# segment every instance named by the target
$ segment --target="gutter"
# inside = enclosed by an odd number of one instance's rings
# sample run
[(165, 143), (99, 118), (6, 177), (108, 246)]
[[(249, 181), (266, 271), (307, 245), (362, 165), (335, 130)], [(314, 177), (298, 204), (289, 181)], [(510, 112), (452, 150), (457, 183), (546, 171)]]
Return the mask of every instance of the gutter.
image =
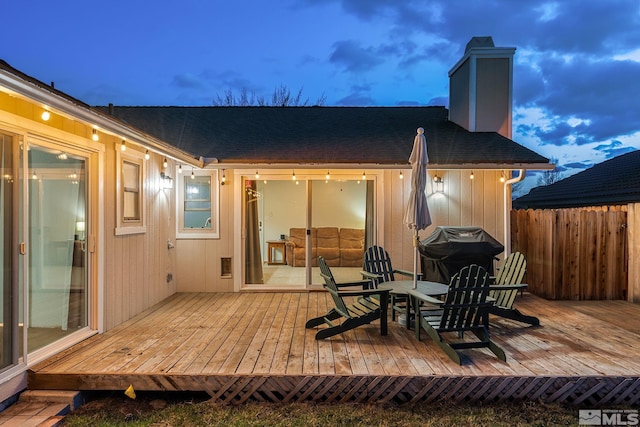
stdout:
[(504, 244), (505, 247), (504, 256), (505, 259), (511, 252), (511, 232), (510, 213), (512, 204), (510, 199), (508, 196), (511, 192), (507, 190), (509, 186), (519, 182), (523, 181), (526, 175), (526, 169), (519, 169), (517, 174), (519, 175), (504, 182), (503, 194), (504, 200), (503, 199), (504, 213), (504, 231), (503, 229), (505, 243)]

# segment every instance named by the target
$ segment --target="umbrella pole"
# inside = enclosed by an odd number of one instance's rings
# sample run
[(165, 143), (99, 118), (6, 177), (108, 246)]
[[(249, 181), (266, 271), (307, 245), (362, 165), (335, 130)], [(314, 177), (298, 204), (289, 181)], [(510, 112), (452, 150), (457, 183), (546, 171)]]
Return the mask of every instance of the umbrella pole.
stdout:
[(417, 289), (417, 281), (418, 259), (418, 231), (416, 227), (415, 230), (415, 235), (413, 241), (414, 250), (413, 275), (413, 289)]

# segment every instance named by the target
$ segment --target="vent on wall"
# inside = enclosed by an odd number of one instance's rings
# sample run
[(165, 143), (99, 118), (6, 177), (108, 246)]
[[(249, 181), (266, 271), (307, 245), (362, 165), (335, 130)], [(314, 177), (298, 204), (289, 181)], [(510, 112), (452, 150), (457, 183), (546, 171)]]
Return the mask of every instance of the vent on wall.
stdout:
[(232, 267), (231, 258), (229, 257), (222, 257), (221, 260), (221, 269), (220, 267), (221, 274), (221, 278), (232, 278)]

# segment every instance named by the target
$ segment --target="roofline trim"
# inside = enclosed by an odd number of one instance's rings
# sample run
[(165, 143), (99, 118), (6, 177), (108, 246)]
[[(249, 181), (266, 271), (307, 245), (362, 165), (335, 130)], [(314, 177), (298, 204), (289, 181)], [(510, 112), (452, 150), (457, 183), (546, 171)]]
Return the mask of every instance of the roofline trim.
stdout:
[[(235, 162), (225, 163), (220, 163), (216, 158), (204, 158), (204, 167), (212, 169), (254, 169), (258, 167), (262, 169), (337, 169), (387, 169), (392, 170), (411, 169), (410, 163), (402, 164), (359, 163), (262, 163), (258, 162), (250, 163), (239, 163)], [(523, 163), (507, 164), (492, 163), (478, 164), (445, 164), (429, 163), (427, 169), (450, 170), (467, 170), (471, 169), (480, 170), (501, 170), (505, 169), (516, 170), (553, 170), (555, 165), (544, 163), (535, 163), (527, 164)]]
[(98, 127), (101, 132), (110, 133), (118, 137), (125, 137), (130, 142), (150, 149), (178, 161), (200, 168), (204, 166), (203, 160), (170, 145), (165, 142), (121, 122), (115, 118), (104, 114), (70, 97), (64, 97), (35, 80), (26, 80), (14, 74), (2, 66), (0, 70), (0, 86), (4, 86), (9, 94), (14, 93), (32, 102), (36, 102), (53, 109), (55, 113), (73, 120), (81, 120)]

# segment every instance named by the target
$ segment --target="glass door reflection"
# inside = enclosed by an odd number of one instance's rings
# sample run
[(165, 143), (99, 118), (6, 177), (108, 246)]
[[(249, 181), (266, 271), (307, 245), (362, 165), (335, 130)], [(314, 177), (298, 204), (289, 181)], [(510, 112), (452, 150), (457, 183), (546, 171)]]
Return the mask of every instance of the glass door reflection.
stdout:
[(87, 224), (86, 169), (87, 159), (64, 152), (31, 145), (28, 156), (29, 238), (29, 249), (28, 284), (29, 300), (27, 340), (29, 352), (39, 349), (88, 325), (88, 301), (86, 237)]

